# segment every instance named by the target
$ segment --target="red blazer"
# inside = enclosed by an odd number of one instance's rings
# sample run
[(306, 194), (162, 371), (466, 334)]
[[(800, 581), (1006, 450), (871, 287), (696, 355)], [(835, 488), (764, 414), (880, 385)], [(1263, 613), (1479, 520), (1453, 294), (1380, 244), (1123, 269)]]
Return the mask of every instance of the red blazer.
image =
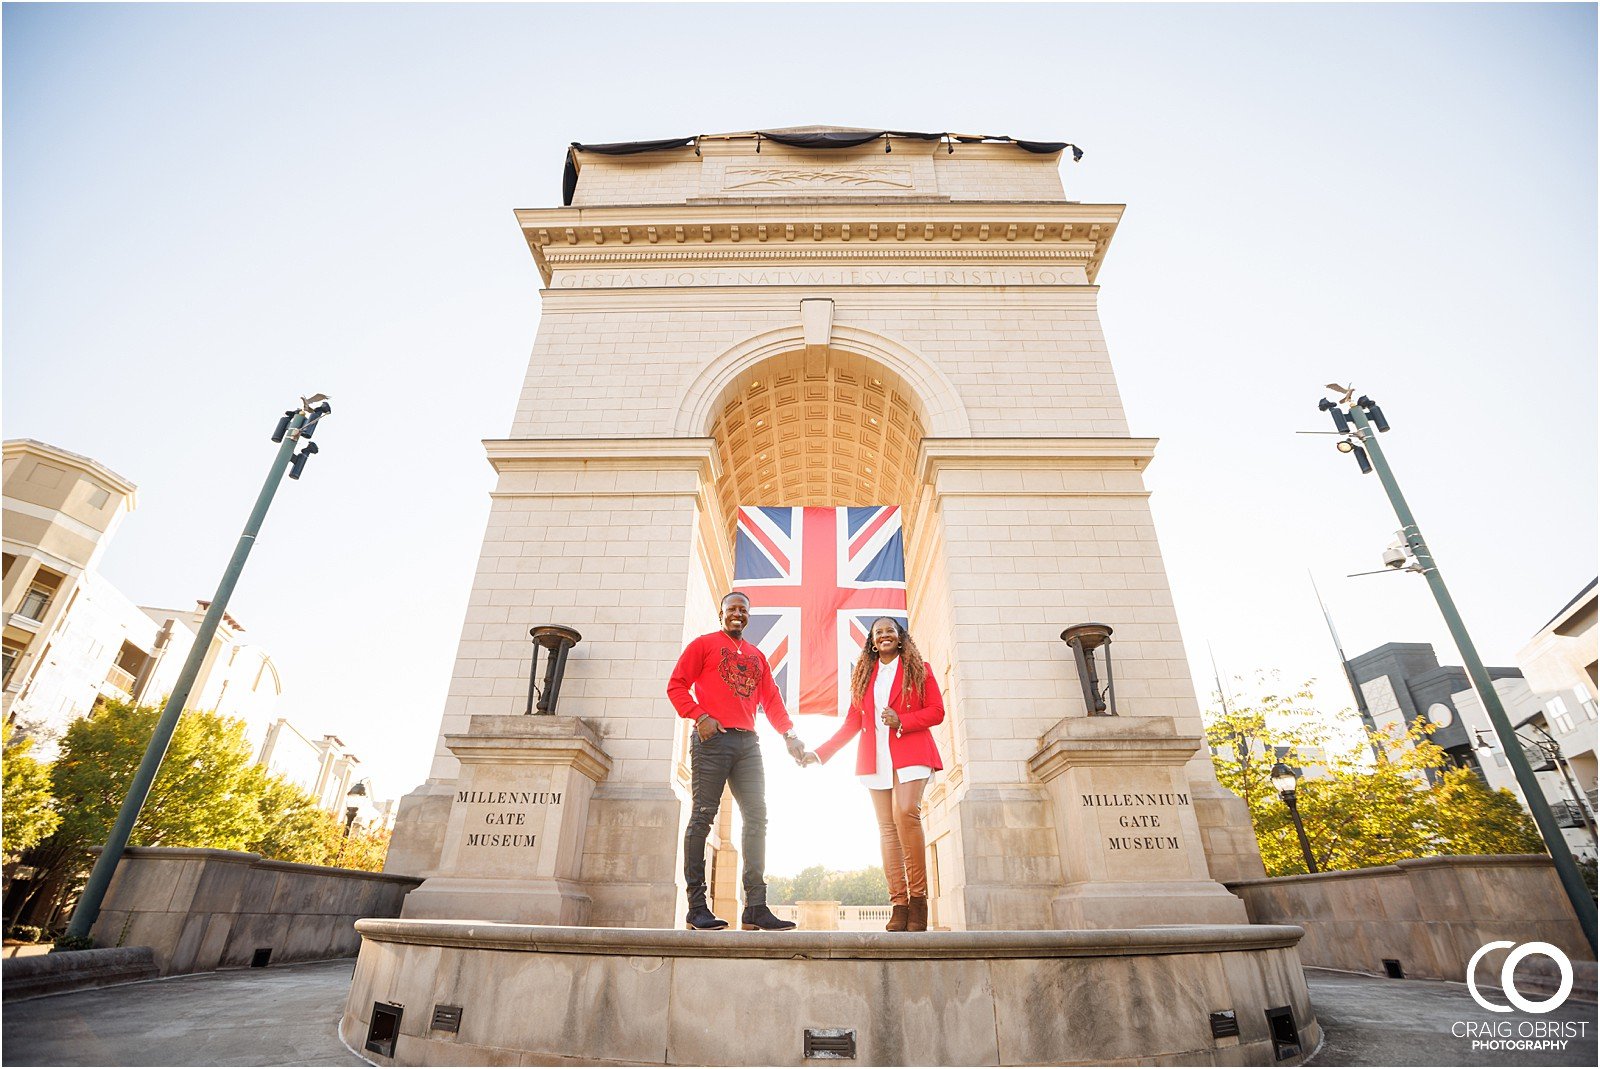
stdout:
[[(890, 732), (888, 739), (889, 754), (894, 768), (922, 765), (937, 770), (943, 767), (936, 745), (928, 729), (942, 722), (945, 712), (941, 693), (931, 665), (925, 675), (925, 693), (919, 707), (917, 693), (904, 690), (903, 657), (897, 664), (890, 707), (899, 716), (902, 726), (900, 735)], [(873, 706), (874, 687), (880, 664), (874, 664), (863, 698), (852, 705), (839, 731), (815, 750), (824, 763), (853, 737), (859, 735), (856, 771), (857, 775), (870, 775), (876, 772), (877, 730), (886, 730)]]

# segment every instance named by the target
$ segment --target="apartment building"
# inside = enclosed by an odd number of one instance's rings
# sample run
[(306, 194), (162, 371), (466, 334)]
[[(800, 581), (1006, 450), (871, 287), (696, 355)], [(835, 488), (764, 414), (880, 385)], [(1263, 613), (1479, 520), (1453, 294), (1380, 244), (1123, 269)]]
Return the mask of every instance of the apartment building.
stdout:
[[(27, 438), (3, 443), (3, 682), (0, 686), (0, 714), (46, 729), (66, 723), (90, 709), (103, 681), (132, 688), (149, 667), (147, 631), (136, 609), (93, 571), (122, 520), (137, 505), (135, 484), (95, 460)], [(130, 631), (136, 641), (127, 648), (114, 637)], [(69, 675), (75, 683), (63, 686), (61, 676)], [(41, 694), (36, 688), (42, 677), (46, 685)]]
[[(192, 650), (210, 602), (201, 600), (186, 608), (138, 606), (96, 570), (119, 525), (136, 506), (136, 485), (93, 459), (30, 438), (4, 442), (3, 521), (4, 669), (0, 713), (35, 739), (35, 754), (49, 761), (67, 727), (106, 698), (160, 705), (168, 699)], [(351, 788), (365, 781), (365, 800), (357, 793), (362, 825), (384, 821), (385, 810), (359, 772), (360, 761), (336, 735), (308, 736), (276, 713), (284, 687), (271, 655), (247, 639), (243, 624), (225, 612), (205, 654), (186, 706), (242, 720), (257, 762), (285, 775), (315, 795), (326, 810), (343, 815)]]
[[(1486, 669), (1543, 793), (1576, 857), (1597, 857), (1596, 744), (1600, 729), (1596, 701), (1596, 584), (1591, 582), (1536, 634), (1518, 655), (1518, 667), (1493, 667)], [(1480, 699), (1462, 666), (1441, 666), (1430, 643), (1389, 643), (1350, 659), (1349, 664), (1377, 725), (1406, 729), (1421, 718), (1434, 725), (1433, 740), (1444, 748), (1450, 764), (1475, 768), (1490, 787), (1508, 789), (1526, 804), (1526, 799)]]

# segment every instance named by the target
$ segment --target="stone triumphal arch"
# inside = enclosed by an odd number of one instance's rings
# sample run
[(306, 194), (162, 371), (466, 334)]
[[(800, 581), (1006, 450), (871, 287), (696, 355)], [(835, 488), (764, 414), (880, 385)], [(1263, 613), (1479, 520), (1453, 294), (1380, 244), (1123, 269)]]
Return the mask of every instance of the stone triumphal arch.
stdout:
[[(685, 637), (715, 629), (716, 595), (730, 586), (733, 513), (738, 506), (898, 504), (904, 508), (911, 624), (944, 677), (949, 713), (938, 740), (949, 766), (926, 798), (937, 924), (957, 929), (1119, 928), (1162, 922), (1244, 922), (1243, 908), (1219, 883), (1263, 874), (1243, 805), (1214, 781), (1142, 479), (1156, 441), (1130, 436), (1097, 312), (1098, 276), (1123, 207), (1066, 200), (1060, 178), (1063, 145), (812, 128), (572, 148), (565, 205), (516, 213), (544, 283), (540, 326), (510, 435), (485, 444), (498, 479), (430, 778), (403, 801), (388, 868), (430, 877), (408, 902), (406, 915), (669, 928), (679, 915), (684, 723), (673, 716), (662, 689)], [(1114, 627), (1119, 717), (1089, 717), (1062, 628), (1092, 619)], [(557, 717), (520, 718), (528, 687), (530, 625), (559, 622), (583, 634), (568, 656)], [(1158, 848), (1129, 854), (1128, 820), (1161, 831)], [(477, 825), (500, 813), (520, 830), (492, 837)]]

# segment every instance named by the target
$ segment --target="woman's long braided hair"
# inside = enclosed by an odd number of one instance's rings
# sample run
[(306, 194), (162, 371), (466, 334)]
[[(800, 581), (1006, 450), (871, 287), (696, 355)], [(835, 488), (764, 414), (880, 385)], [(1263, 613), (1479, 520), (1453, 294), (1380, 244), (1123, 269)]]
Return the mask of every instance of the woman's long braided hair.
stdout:
[[(921, 653), (908, 631), (892, 618), (881, 617), (871, 623), (874, 630), (878, 623), (887, 620), (895, 625), (900, 646), (900, 655), (904, 666), (903, 677), (903, 688), (908, 691), (914, 691), (919, 702), (925, 699), (926, 665)], [(862, 701), (877, 657), (869, 630), (869, 636), (853, 669), (851, 680), (851, 704)]]

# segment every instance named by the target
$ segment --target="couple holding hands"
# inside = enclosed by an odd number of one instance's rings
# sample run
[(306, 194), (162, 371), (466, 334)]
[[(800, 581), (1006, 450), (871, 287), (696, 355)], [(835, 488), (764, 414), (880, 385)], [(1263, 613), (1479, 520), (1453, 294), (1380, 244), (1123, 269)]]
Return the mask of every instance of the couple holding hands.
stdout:
[(746, 595), (732, 591), (721, 600), (721, 630), (692, 640), (679, 658), (666, 688), (678, 715), (695, 722), (691, 745), (691, 813), (684, 839), (684, 871), (688, 899), (687, 928), (720, 929), (729, 926), (707, 908), (704, 846), (725, 786), (731, 790), (742, 817), (743, 882), (746, 904), (741, 921), (742, 929), (777, 931), (796, 927), (774, 915), (766, 904), (765, 863), (766, 814), (763, 767), (754, 722), (758, 706), (784, 738), (789, 753), (802, 767), (827, 761), (853, 737), (858, 739), (856, 773), (871, 796), (879, 829), (883, 864), (893, 907), (887, 931), (925, 931), (928, 917), (926, 866), (920, 807), (926, 780), (943, 765), (928, 729), (944, 720), (944, 706), (937, 682), (908, 632), (887, 616), (876, 620), (852, 672), (849, 710), (838, 733), (811, 752), (795, 734), (764, 654), (742, 638), (751, 605)]

